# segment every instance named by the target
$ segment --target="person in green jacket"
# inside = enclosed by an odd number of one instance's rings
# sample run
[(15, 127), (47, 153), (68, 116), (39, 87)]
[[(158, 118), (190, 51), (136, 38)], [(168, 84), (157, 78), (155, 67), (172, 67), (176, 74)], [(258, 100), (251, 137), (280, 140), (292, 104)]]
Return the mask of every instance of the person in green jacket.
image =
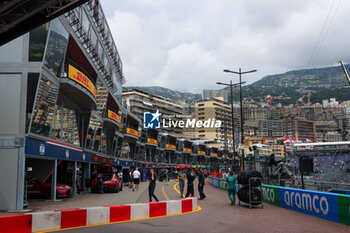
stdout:
[(228, 193), (229, 198), (231, 202), (231, 205), (235, 205), (236, 186), (237, 178), (234, 176), (232, 170), (229, 175), (226, 179), (226, 186)]

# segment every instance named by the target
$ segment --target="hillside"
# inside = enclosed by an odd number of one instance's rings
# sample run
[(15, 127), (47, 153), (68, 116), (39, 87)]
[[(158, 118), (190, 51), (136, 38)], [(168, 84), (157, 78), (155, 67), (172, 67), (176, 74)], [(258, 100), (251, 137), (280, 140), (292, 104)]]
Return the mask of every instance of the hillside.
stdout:
[(186, 103), (193, 103), (198, 100), (201, 100), (202, 96), (201, 94), (188, 93), (184, 92), (175, 91), (170, 89), (157, 86), (126, 86), (128, 87), (123, 87), (123, 89), (135, 89), (156, 95), (161, 96), (164, 98), (174, 100), (185, 100)]
[[(335, 66), (333, 67), (317, 68), (291, 71), (281, 74), (270, 75), (266, 76), (252, 84), (243, 87), (243, 92), (244, 98), (248, 100), (253, 100), (256, 102), (264, 102), (264, 96), (270, 95), (274, 97), (279, 97), (279, 100), (274, 101), (286, 104), (295, 103), (297, 99), (300, 102), (307, 101), (307, 97), (309, 90), (311, 95), (311, 102), (322, 102), (322, 99), (336, 98), (338, 101), (350, 100), (350, 86), (347, 81), (343, 71), (340, 66)], [(201, 99), (201, 94), (188, 93), (184, 93), (166, 88), (155, 86), (146, 87), (144, 86), (130, 86), (123, 89), (138, 89), (142, 91), (157, 95), (174, 100), (184, 100), (189, 104)], [(239, 88), (234, 88), (234, 97), (235, 101), (239, 100)], [(350, 72), (350, 63), (346, 67)]]

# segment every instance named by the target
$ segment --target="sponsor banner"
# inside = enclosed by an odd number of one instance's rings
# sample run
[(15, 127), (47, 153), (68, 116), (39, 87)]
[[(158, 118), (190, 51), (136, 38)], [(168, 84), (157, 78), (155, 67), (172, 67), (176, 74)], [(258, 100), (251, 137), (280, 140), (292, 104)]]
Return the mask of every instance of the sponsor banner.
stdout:
[(189, 152), (192, 153), (192, 149), (187, 148), (183, 148), (184, 153), (185, 152)]
[(220, 184), (219, 179), (215, 178), (213, 178), (213, 180), (212, 185), (217, 188), (220, 188)]
[(219, 180), (220, 184), (220, 189), (225, 190), (226, 190), (226, 180), (225, 179), (221, 179)]
[(282, 207), (300, 212), (318, 217), (337, 222), (339, 222), (338, 211), (337, 198), (337, 194), (313, 191), (288, 188), (283, 187), (279, 187), (279, 196), (280, 202)]
[(147, 143), (149, 143), (153, 144), (158, 145), (158, 140), (153, 139), (149, 138), (147, 138)]
[(127, 128), (127, 132), (126, 130), (127, 134), (128, 134), (135, 135), (133, 136), (139, 137), (139, 132), (136, 130), (129, 128)]
[(83, 151), (82, 149), (69, 145), (53, 141), (42, 141), (26, 137), (25, 154), (28, 155), (32, 155), (36, 156), (52, 158), (57, 159), (67, 160), (83, 162), (90, 162), (92, 154)]
[(109, 119), (111, 119), (117, 122), (118, 123), (120, 123), (120, 119), (119, 115), (115, 112), (109, 109), (108, 108), (107, 114)]
[(211, 156), (218, 156), (218, 154), (216, 153), (211, 153)]
[(176, 147), (175, 145), (167, 144), (166, 143), (166, 148), (173, 149), (174, 149), (175, 151)]
[(76, 82), (87, 89), (94, 97), (96, 100), (96, 95), (97, 93), (96, 88), (92, 81), (83, 73), (73, 66), (69, 64), (68, 67), (68, 77), (72, 80)]
[(337, 197), (337, 202), (339, 219), (339, 223), (345, 224), (350, 226), (350, 195), (338, 194)]
[(262, 185), (262, 189), (263, 193), (264, 202), (268, 203), (273, 205), (280, 206), (279, 193), (279, 187), (267, 185)]
[(205, 151), (198, 151), (198, 154), (205, 155), (206, 155)]
[[(264, 202), (274, 205), (283, 207), (292, 210), (340, 223), (350, 226), (350, 195), (339, 194), (297, 189), (266, 185), (262, 184), (262, 189)], [(223, 179), (214, 178), (209, 175), (208, 180), (210, 184), (217, 188), (223, 189), (222, 183)], [(236, 190), (238, 191), (239, 186)]]

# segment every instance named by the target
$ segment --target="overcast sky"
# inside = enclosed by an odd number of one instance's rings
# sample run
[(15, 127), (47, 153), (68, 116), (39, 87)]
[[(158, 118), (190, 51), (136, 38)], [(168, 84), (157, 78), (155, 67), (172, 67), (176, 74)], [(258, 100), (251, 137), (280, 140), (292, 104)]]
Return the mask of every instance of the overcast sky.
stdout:
[(216, 81), (229, 82), (229, 80), (238, 81), (238, 75), (223, 73), (223, 69), (237, 70), (241, 66), (243, 70), (258, 69), (257, 73), (243, 75), (243, 80), (251, 83), (267, 75), (281, 73), (291, 70), (336, 65), (339, 59), (343, 59), (345, 63), (350, 63), (350, 31), (348, 25), (350, 21), (350, 1), (334, 0), (180, 0), (101, 0), (107, 19), (123, 63), (123, 71), (127, 81), (125, 85), (141, 85), (148, 86), (155, 85), (182, 91), (201, 93), (203, 89), (217, 89)]

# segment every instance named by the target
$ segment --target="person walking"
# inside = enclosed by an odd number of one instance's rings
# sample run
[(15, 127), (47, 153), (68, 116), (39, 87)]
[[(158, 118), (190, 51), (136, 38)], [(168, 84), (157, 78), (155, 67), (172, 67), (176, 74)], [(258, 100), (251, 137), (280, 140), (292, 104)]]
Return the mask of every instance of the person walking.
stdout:
[(136, 168), (133, 173), (133, 175), (132, 173), (134, 183), (133, 188), (132, 192), (133, 191), (136, 189), (137, 192), (138, 190), (139, 183), (140, 181), (140, 177), (141, 175), (139, 171), (138, 172), (138, 168)]
[(154, 194), (155, 189), (156, 185), (156, 175), (154, 171), (154, 169), (150, 169), (149, 181), (150, 179), (148, 190), (149, 188), (149, 201), (152, 202), (152, 197), (154, 197), (157, 202), (159, 201), (157, 197)]
[(132, 175), (133, 173), (133, 169), (131, 169), (129, 173), (128, 182), (129, 180), (129, 188), (132, 188), (133, 186), (133, 179)]
[(229, 175), (226, 179), (226, 187), (228, 192), (228, 196), (231, 202), (231, 205), (235, 205), (235, 201), (236, 189), (237, 178), (234, 176), (232, 170)]
[(177, 178), (179, 182), (179, 185), (181, 196), (179, 197), (183, 198), (184, 186), (185, 181), (186, 177), (186, 175), (183, 171), (182, 168), (178, 174)]
[(205, 175), (202, 168), (199, 169), (198, 182), (198, 189), (200, 196), (199, 200), (203, 200), (205, 197), (206, 199), (206, 197), (203, 191), (204, 191), (205, 179)]
[(195, 174), (193, 170), (192, 168), (190, 171), (189, 170), (186, 176), (187, 178), (187, 192), (185, 197), (187, 198), (191, 193), (191, 196), (194, 196), (194, 191), (193, 182), (195, 179)]

